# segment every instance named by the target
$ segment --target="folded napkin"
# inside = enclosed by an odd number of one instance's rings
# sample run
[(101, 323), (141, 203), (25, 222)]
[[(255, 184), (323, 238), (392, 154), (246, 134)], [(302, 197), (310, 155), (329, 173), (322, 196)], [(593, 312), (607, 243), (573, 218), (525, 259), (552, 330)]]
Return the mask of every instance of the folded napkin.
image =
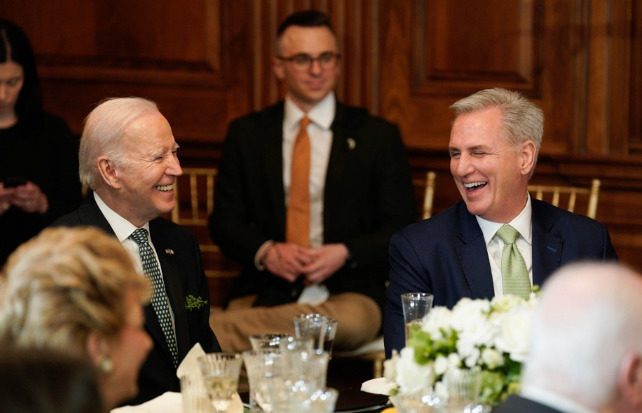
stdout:
[(181, 394), (176, 392), (167, 392), (156, 398), (142, 404), (135, 406), (126, 406), (118, 408), (112, 410), (111, 413), (182, 413), (182, 401)]
[(369, 393), (385, 395), (389, 395), (391, 390), (395, 387), (395, 383), (390, 381), (384, 377), (372, 379), (362, 383), (361, 390), (362, 391)]
[[(183, 413), (181, 393), (173, 392), (167, 392), (158, 397), (142, 404), (135, 406), (126, 406), (111, 410), (111, 413)], [(201, 378), (201, 373), (198, 358), (206, 353), (198, 342), (187, 354), (177, 369), (177, 375), (179, 378), (186, 375)], [(238, 394), (235, 394), (227, 410), (227, 413), (243, 413), (243, 404)]]

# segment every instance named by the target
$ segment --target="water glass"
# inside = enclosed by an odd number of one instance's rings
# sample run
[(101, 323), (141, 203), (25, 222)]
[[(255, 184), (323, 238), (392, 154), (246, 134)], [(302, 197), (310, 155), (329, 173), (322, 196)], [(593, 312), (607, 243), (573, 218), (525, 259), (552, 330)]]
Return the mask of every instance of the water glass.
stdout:
[(431, 294), (420, 292), (413, 292), (409, 293), (401, 294), (401, 299), (404, 318), (406, 344), (410, 337), (411, 331), (413, 326), (421, 326), (422, 320), (429, 312), (433, 301), (433, 295)]
[(288, 351), (303, 350), (311, 351), (313, 349), (314, 341), (312, 338), (306, 337), (294, 337), (290, 336), (280, 340), (279, 346), (280, 352), (284, 353)]
[(272, 395), (277, 392), (284, 392), (284, 382), (281, 351), (271, 349), (262, 349), (260, 350), (251, 350), (243, 352), (243, 358), (248, 376), (250, 395), (249, 399), (251, 412), (277, 412), (272, 404)]
[(338, 326), (338, 320), (331, 318), (327, 319), (326, 331), (323, 340), (323, 350), (327, 352), (331, 357), (333, 345), (337, 330)]
[(300, 314), (295, 316), (293, 321), (296, 337), (303, 338), (312, 338), (314, 342), (313, 347), (322, 350), (324, 346), (325, 335), (328, 322), (328, 318), (321, 314)]
[(326, 351), (320, 350), (314, 350), (310, 351), (304, 350), (297, 350), (283, 353), (283, 374), (285, 378), (290, 384), (292, 391), (302, 393), (309, 395), (318, 390), (325, 388), (326, 383), (329, 355)]
[(279, 349), (281, 340), (291, 336), (285, 333), (269, 333), (265, 334), (256, 334), (249, 337), (251, 345), (253, 350), (268, 349), (270, 348), (275, 349)]
[(447, 406), (449, 411), (463, 412), (464, 410), (469, 409), (473, 406), (477, 406), (480, 396), (482, 375), (479, 369), (453, 369), (446, 372), (445, 379), (446, 387), (448, 394), (448, 399)]
[(183, 412), (186, 413), (213, 413), (213, 408), (208, 396), (201, 374), (193, 374), (191, 375), (185, 375), (180, 377), (180, 384)]
[(232, 353), (209, 353), (198, 358), (206, 391), (212, 404), (216, 413), (222, 412), (226, 411), (231, 401), (233, 396), (237, 391), (241, 365), (242, 361), (240, 354)]

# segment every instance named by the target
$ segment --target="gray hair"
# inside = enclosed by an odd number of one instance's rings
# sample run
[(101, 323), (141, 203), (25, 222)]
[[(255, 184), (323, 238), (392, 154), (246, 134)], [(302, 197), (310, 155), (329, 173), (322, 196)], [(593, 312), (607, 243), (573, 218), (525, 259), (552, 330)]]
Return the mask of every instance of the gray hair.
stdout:
[(95, 161), (101, 156), (107, 156), (117, 164), (122, 164), (124, 157), (122, 139), (129, 124), (144, 114), (159, 110), (155, 102), (139, 97), (128, 97), (126, 98), (109, 98), (103, 101), (91, 111), (85, 120), (85, 124), (81, 138), (79, 152), (79, 174), (82, 185), (95, 190), (98, 177), (98, 169)]
[(510, 145), (517, 145), (531, 139), (535, 144), (538, 152), (541, 146), (544, 126), (544, 118), (542, 110), (536, 105), (517, 92), (499, 88), (492, 88), (479, 91), (454, 103), (449, 108), (455, 113), (456, 117), (463, 114), (496, 107), (503, 113), (502, 129), (504, 137)]
[(642, 299), (642, 282), (640, 275), (624, 266), (613, 263), (578, 263), (565, 266), (556, 272), (545, 285), (534, 318), (529, 353), (524, 369), (522, 385), (545, 390), (579, 402), (595, 412), (610, 402), (617, 389), (617, 376), (624, 356), (631, 351), (642, 355)]

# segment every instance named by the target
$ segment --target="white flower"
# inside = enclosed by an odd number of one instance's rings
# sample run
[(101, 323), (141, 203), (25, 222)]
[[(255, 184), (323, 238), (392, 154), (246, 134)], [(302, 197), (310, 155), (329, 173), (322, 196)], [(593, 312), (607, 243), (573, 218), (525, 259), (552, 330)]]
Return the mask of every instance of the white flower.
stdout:
[(525, 360), (528, 349), (528, 345), (532, 312), (530, 306), (518, 305), (501, 314), (497, 321), (499, 327), (496, 342), (496, 347), (498, 351), (509, 353), (511, 359), (521, 362)]
[(457, 353), (450, 353), (448, 357), (449, 365), (449, 369), (460, 368), (462, 363), (461, 359)]
[(397, 373), (395, 382), (400, 386), (401, 393), (414, 393), (427, 390), (433, 386), (435, 377), (432, 363), (428, 363), (424, 365), (417, 364), (414, 359), (414, 349), (407, 347), (401, 350), (400, 356), (395, 367)]
[(504, 364), (504, 360), (501, 353), (500, 353), (494, 349), (490, 348), (486, 348), (482, 351), (481, 358), (486, 367), (490, 369), (494, 369)]
[(434, 371), (437, 376), (440, 376), (444, 374), (448, 369), (450, 365), (449, 362), (449, 358), (447, 358), (441, 355), (438, 355), (434, 363)]
[(442, 338), (441, 330), (449, 330), (451, 326), (452, 313), (447, 307), (436, 307), (431, 309), (422, 321), (422, 330), (428, 333), (434, 341)]

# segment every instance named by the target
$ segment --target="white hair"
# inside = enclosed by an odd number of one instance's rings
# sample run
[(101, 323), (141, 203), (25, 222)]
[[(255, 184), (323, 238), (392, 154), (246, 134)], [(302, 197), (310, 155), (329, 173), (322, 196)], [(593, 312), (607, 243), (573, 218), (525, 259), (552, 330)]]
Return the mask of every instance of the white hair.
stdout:
[(613, 263), (576, 263), (560, 268), (544, 286), (541, 298), (534, 318), (529, 355), (524, 367), (523, 385), (545, 390), (578, 402), (592, 410), (597, 411), (608, 403), (615, 394), (618, 374), (623, 358), (628, 352), (642, 353), (642, 279), (639, 274), (621, 265)]
[(95, 160), (101, 156), (107, 156), (117, 164), (122, 163), (124, 157), (122, 139), (129, 124), (143, 115), (150, 112), (159, 112), (156, 103), (140, 97), (129, 97), (125, 98), (110, 98), (103, 101), (91, 111), (85, 120), (85, 124), (81, 138), (79, 153), (79, 174), (82, 184), (91, 189), (96, 189), (98, 171)]

